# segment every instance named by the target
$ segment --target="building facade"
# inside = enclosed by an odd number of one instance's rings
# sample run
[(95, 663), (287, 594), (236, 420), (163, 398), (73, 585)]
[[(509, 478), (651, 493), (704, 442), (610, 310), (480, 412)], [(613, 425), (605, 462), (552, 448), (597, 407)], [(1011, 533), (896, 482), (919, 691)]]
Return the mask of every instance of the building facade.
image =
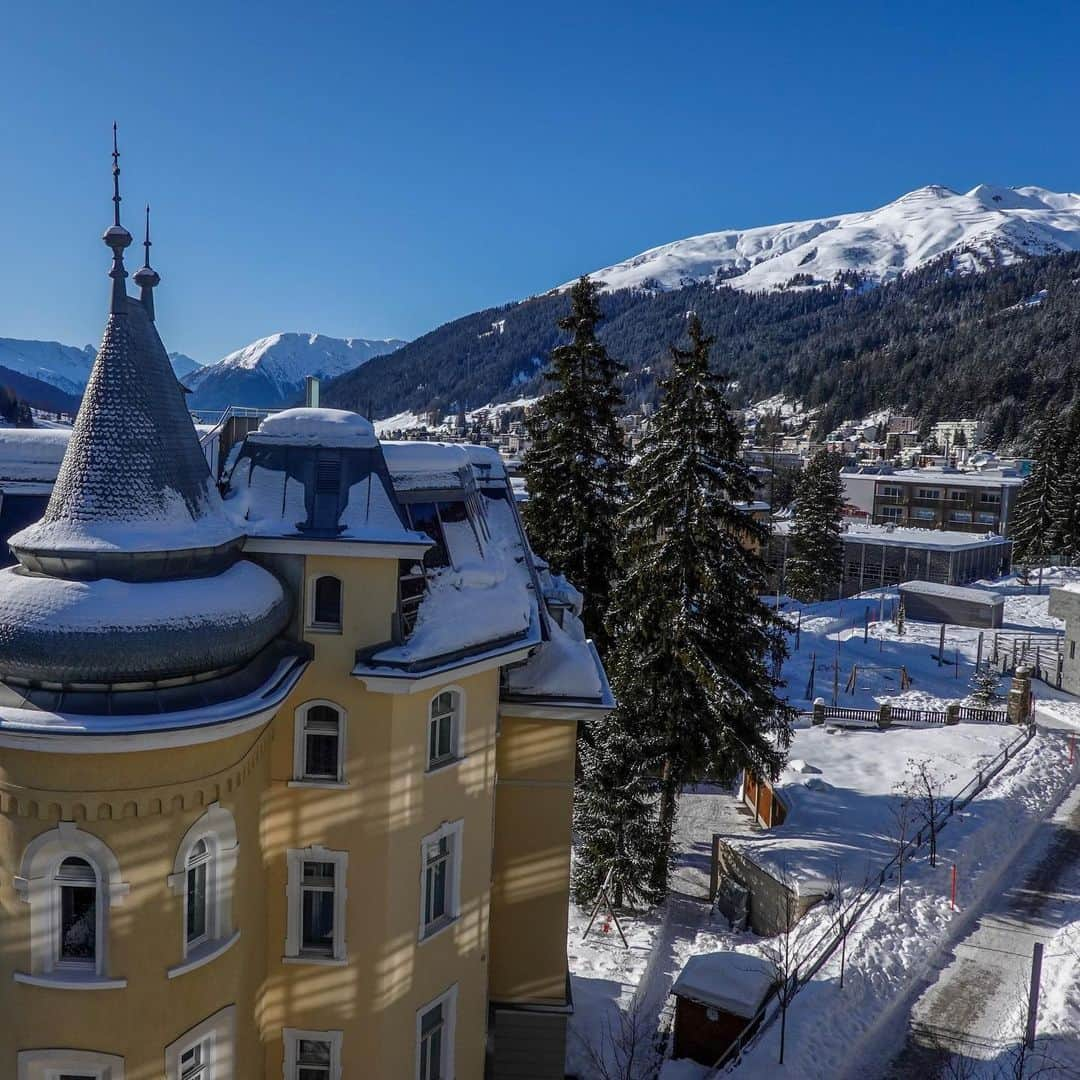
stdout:
[[(872, 523), (889, 524), (973, 533), (996, 533), (1006, 537), (1010, 533), (1016, 498), (1024, 479), (1001, 472), (976, 472), (940, 468), (883, 470), (878, 473), (843, 473), (844, 486), (858, 484), (873, 475)], [(860, 486), (859, 497), (866, 501)]]
[(117, 185), (110, 314), (82, 407), (42, 519), (10, 537), (19, 564), (0, 570), (0, 1070), (16, 1080), (226, 1080), (366, 1077), (402, 1080), (497, 1077), (562, 1078), (569, 995), (566, 944), (576, 726), (613, 706), (603, 670), (580, 625), (581, 596), (531, 553), (498, 454), (475, 447), (379, 442), (367, 420), (347, 412), (300, 408), (268, 417), (242, 441), (220, 490), (213, 482), (153, 320), (156, 276), (147, 263), (134, 277), (142, 296), (127, 295)]

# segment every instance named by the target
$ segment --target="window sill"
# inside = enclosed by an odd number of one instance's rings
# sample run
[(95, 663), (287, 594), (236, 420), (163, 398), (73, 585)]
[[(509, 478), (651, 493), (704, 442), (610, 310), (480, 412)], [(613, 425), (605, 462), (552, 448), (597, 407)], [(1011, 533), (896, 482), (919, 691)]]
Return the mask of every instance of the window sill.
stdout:
[(329, 956), (311, 955), (302, 955), (298, 956), (283, 956), (281, 959), (283, 964), (298, 965), (341, 966), (345, 966), (348, 962), (347, 958), (338, 958)]
[(17, 971), (13, 975), (14, 981), (22, 984), (52, 989), (71, 990), (106, 990), (127, 988), (128, 983), (127, 979), (113, 979), (95, 974), (82, 975), (72, 972), (40, 974), (31, 974)]
[(423, 944), (436, 938), (443, 934), (446, 930), (455, 925), (459, 920), (460, 916), (456, 915), (452, 917), (445, 917), (437, 922), (432, 924), (421, 931), (419, 938), (419, 943)]
[(292, 779), (286, 782), (289, 788), (297, 788), (320, 789), (334, 790), (347, 789), (352, 785), (347, 781), (318, 780), (310, 779)]
[(425, 771), (425, 775), (432, 775), (454, 767), (466, 760), (466, 755), (459, 755), (434, 764), (430, 764)]
[(169, 979), (175, 978), (201, 967), (216, 959), (230, 949), (241, 936), (238, 928), (232, 935), (224, 939), (205, 942), (192, 950), (183, 962), (168, 969), (166, 974)]
[(343, 632), (341, 626), (321, 625), (309, 624), (305, 629), (307, 633), (335, 635), (340, 636)]

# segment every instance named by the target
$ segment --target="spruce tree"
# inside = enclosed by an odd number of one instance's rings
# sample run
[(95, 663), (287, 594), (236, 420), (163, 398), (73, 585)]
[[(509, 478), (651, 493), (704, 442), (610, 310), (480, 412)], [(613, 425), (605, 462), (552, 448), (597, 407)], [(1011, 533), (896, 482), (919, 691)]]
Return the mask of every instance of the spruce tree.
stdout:
[(580, 745), (581, 776), (575, 798), (574, 823), (576, 837), (573, 888), (575, 900), (584, 907), (594, 902), (610, 871), (609, 893), (615, 906), (645, 906), (662, 898), (652, 885), (653, 868), (664, 855), (657, 820), (657, 805), (650, 777), (650, 732), (633, 729), (634, 715), (620, 709), (602, 721), (591, 725), (591, 741)]
[(971, 698), (986, 708), (994, 703), (998, 698), (1000, 679), (997, 673), (989, 662), (985, 662), (974, 671), (969, 684), (971, 688)]
[(841, 457), (822, 449), (809, 460), (798, 487), (794, 504), (794, 517), (790, 534), (791, 554), (785, 568), (785, 588), (788, 594), (804, 603), (835, 598), (840, 588), (843, 565), (843, 543), (841, 535), (841, 525), (843, 506), (843, 489), (840, 475)]
[(1035, 430), (1032, 447), (1035, 460), (1030, 474), (1021, 489), (1017, 501), (1012, 532), (1015, 559), (1025, 565), (1045, 565), (1046, 557), (1055, 552), (1059, 539), (1057, 490), (1061, 479), (1060, 472), (1065, 460), (1061, 437), (1062, 418), (1051, 414), (1040, 421)]
[(1051, 479), (1050, 518), (1052, 522), (1052, 551), (1062, 554), (1070, 564), (1080, 560), (1080, 403), (1076, 403), (1060, 419), (1060, 447), (1053, 466), (1054, 474)]
[(563, 574), (587, 596), (583, 622), (603, 652), (606, 645), (603, 621), (614, 571), (614, 527), (625, 474), (624, 436), (616, 420), (623, 400), (617, 383), (626, 368), (608, 355), (595, 330), (603, 316), (598, 303), (599, 285), (584, 276), (570, 289), (571, 312), (559, 321), (560, 328), (572, 334), (572, 341), (554, 348), (545, 378), (550, 388), (531, 413), (526, 423), (532, 444), (522, 460), (529, 493), (523, 511), (531, 543), (557, 574)]
[(671, 347), (672, 371), (662, 384), (663, 398), (629, 473), (629, 498), (621, 517), (619, 572), (613, 591), (609, 627), (612, 646), (608, 667), (619, 706), (611, 721), (623, 727), (630, 751), (647, 760), (659, 781), (658, 831), (649, 890), (666, 891), (668, 861), (679, 790), (683, 784), (708, 775), (730, 779), (742, 768), (775, 778), (791, 736), (792, 710), (776, 698), (775, 664), (787, 652), (782, 626), (760, 597), (765, 585), (765, 567), (758, 553), (768, 529), (735, 504), (752, 499), (753, 485), (750, 468), (739, 458), (740, 435), (724, 393), (727, 378), (709, 370), (708, 356), (714, 339), (705, 335), (695, 314), (689, 322), (690, 349)]

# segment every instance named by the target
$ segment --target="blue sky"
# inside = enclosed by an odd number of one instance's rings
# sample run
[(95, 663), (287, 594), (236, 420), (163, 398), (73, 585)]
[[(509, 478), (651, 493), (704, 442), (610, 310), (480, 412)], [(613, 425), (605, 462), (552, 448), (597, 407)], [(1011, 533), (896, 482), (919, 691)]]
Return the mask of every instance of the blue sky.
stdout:
[(1080, 189), (1077, 40), (1080, 10), (1069, 5), (967, 4), (725, 3), (495, 4), (185, 4), (7, 4), (0, 35), (1, 210), (6, 253), (0, 261), (0, 336), (97, 342), (107, 302), (107, 252), (99, 236), (110, 217), (109, 127), (120, 122), (125, 220), (134, 233), (143, 201), (154, 206), (159, 322), (167, 344), (204, 362), (276, 330), (317, 330), (337, 336), (414, 336), (465, 312), (539, 292), (583, 272), (689, 234), (873, 207), (931, 181), (964, 190), (982, 182)]

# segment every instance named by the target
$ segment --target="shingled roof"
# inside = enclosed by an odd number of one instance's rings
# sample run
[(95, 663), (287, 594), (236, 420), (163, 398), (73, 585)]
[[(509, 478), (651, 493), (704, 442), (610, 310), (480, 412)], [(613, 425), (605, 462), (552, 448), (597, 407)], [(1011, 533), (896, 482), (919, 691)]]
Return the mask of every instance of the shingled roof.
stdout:
[(125, 296), (124, 310), (111, 312), (52, 496), (42, 520), (10, 539), (14, 550), (39, 554), (69, 552), (170, 551), (218, 546), (237, 539), (238, 531), (225, 514), (163, 344), (141, 300)]

